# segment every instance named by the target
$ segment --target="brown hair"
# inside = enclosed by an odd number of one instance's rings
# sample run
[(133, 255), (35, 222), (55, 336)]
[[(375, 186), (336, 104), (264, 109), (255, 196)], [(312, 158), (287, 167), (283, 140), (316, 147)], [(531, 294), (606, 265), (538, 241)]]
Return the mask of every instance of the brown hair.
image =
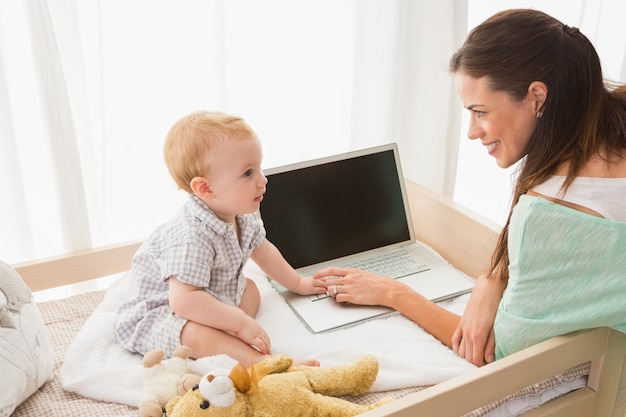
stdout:
[(164, 159), (170, 174), (179, 188), (191, 194), (193, 191), (190, 186), (191, 180), (196, 177), (207, 175), (210, 168), (207, 163), (207, 155), (217, 143), (229, 140), (240, 140), (255, 137), (255, 133), (245, 121), (240, 117), (217, 112), (197, 111), (185, 116), (175, 123), (168, 133), (164, 145)]
[(521, 164), (513, 194), (511, 210), (493, 255), (490, 273), (498, 272), (503, 278), (508, 278), (508, 228), (513, 208), (521, 196), (550, 177), (562, 163), (567, 162), (569, 168), (564, 185), (565, 190), (593, 155), (602, 152), (610, 159), (621, 155), (626, 146), (626, 89), (622, 87), (612, 92), (604, 82), (599, 58), (591, 42), (576, 28), (570, 27), (540, 11), (528, 9), (513, 9), (497, 13), (474, 29), (461, 47), (450, 60), (451, 73), (461, 72), (475, 78), (487, 77), (491, 90), (507, 92), (513, 100), (519, 101), (527, 95), (529, 85), (536, 80), (547, 84), (548, 96), (541, 110), (542, 114), (530, 139)]

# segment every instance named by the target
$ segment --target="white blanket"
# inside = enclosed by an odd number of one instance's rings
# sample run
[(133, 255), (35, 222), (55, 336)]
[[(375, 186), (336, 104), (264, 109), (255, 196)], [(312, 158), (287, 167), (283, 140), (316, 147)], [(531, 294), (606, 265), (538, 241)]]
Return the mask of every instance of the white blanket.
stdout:
[[(398, 314), (366, 322), (356, 326), (323, 334), (311, 334), (254, 264), (250, 263), (246, 268), (247, 275), (255, 281), (261, 293), (262, 301), (257, 319), (271, 337), (273, 354), (285, 353), (297, 359), (312, 358), (318, 359), (323, 367), (350, 363), (362, 354), (373, 354), (378, 358), (380, 366), (379, 375), (371, 391), (384, 391), (415, 386), (436, 384), (471, 370), (475, 367), (459, 357), (444, 345), (411, 321)], [(63, 388), (93, 399), (138, 406), (142, 382), (142, 356), (128, 352), (116, 342), (114, 332), (114, 315), (127, 281), (123, 278), (108, 290), (104, 300), (93, 312), (68, 349), (60, 375)], [(191, 369), (200, 374), (216, 368), (222, 369), (231, 367), (234, 360), (224, 355), (199, 359), (191, 364)], [(462, 313), (468, 299), (467, 295), (441, 304), (446, 308), (457, 313)]]

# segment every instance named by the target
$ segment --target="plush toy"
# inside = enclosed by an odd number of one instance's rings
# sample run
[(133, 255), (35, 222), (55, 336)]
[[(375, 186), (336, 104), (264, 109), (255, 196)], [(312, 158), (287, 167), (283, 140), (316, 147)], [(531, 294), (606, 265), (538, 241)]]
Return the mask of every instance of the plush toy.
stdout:
[(275, 355), (246, 370), (242, 365), (235, 366), (228, 376), (206, 374), (199, 384), (182, 396), (173, 397), (166, 405), (166, 413), (168, 417), (224, 417), (228, 416), (247, 417), (281, 417), (295, 415), (306, 417), (328, 416), (349, 417), (357, 415), (391, 401), (389, 398), (367, 405), (356, 404), (337, 397), (345, 395), (358, 395), (366, 392), (374, 382), (378, 372), (378, 363), (376, 358), (370, 355), (364, 356), (351, 364), (324, 368), (311, 366), (292, 366), (293, 360), (289, 356)]
[(144, 369), (142, 397), (141, 398), (138, 413), (140, 417), (162, 417), (163, 411), (166, 404), (170, 399), (178, 395), (182, 395), (199, 382), (202, 376), (193, 373), (188, 370), (187, 361), (191, 353), (191, 349), (185, 346), (181, 346), (175, 350), (173, 357), (163, 362), (165, 352), (161, 349), (155, 349), (150, 351), (144, 355), (143, 362)]
[(38, 308), (33, 298), (31, 290), (24, 282), (19, 274), (7, 263), (0, 261), (0, 387), (0, 416), (10, 416), (17, 407), (53, 376), (54, 354), (47, 330)]

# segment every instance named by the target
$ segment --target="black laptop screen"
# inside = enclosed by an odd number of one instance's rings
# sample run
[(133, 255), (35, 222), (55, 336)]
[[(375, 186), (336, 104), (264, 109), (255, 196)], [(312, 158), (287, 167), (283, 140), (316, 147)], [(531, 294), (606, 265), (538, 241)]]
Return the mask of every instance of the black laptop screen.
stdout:
[(410, 237), (397, 167), (393, 149), (383, 151), (268, 175), (267, 191), (260, 207), (260, 211), (267, 233), (267, 238), (275, 245), (295, 269), (385, 246), (407, 241)]

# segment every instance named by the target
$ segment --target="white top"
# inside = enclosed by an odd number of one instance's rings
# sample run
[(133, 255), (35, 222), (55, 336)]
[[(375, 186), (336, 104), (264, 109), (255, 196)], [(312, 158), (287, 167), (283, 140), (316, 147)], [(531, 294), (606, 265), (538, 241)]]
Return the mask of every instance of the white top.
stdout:
[(568, 188), (564, 195), (561, 191), (561, 189), (565, 176), (553, 176), (543, 183), (535, 187), (533, 191), (539, 194), (582, 206), (592, 210), (598, 213), (607, 219), (622, 221), (626, 221), (626, 178), (611, 178), (577, 177)]

